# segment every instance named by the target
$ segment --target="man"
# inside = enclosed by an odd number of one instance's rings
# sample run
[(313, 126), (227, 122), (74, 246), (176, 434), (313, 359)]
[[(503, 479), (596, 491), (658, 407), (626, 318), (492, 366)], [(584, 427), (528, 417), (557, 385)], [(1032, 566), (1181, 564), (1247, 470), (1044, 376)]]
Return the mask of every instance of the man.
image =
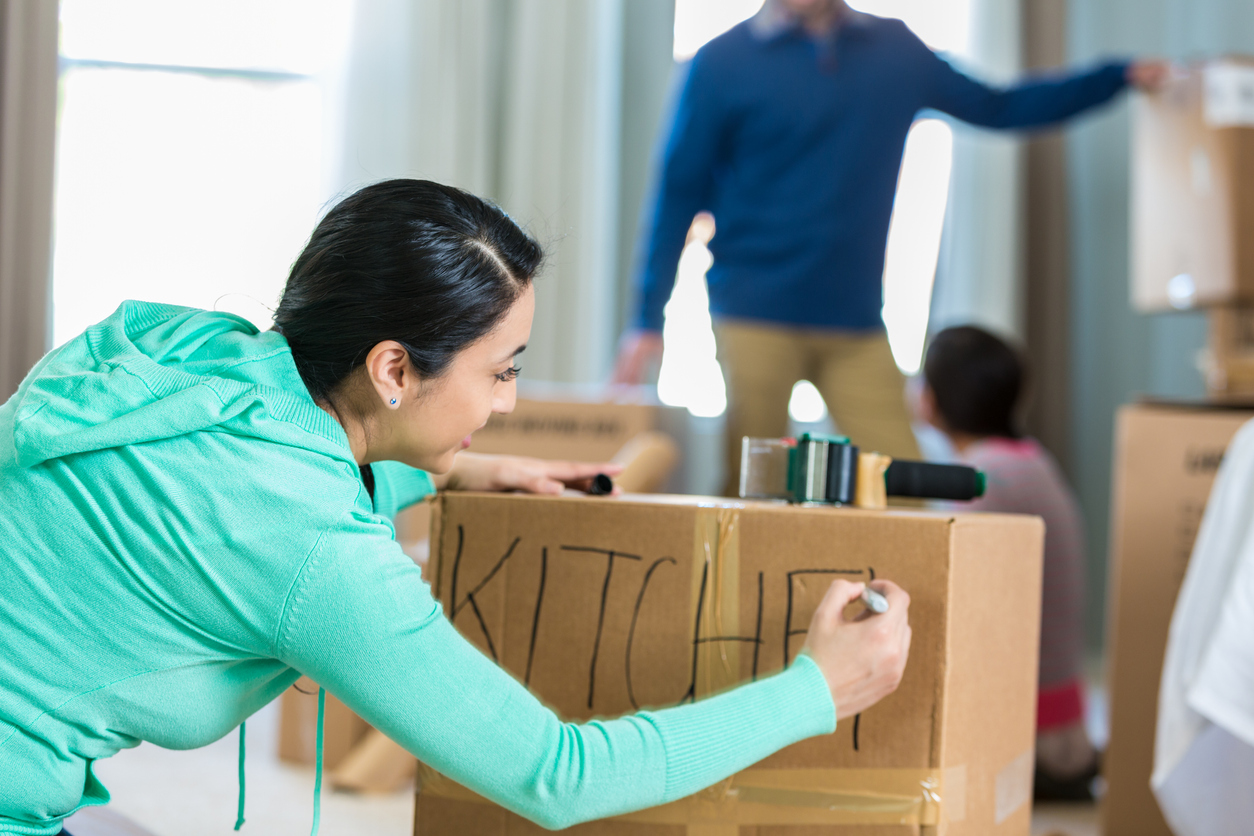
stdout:
[(687, 231), (697, 211), (712, 211), (719, 230), (710, 245), (715, 261), (707, 276), (719, 356), (727, 382), (728, 485), (737, 485), (742, 436), (781, 436), (787, 426), (787, 404), (794, 382), (804, 377), (816, 383), (839, 429), (862, 447), (900, 457), (919, 456), (903, 398), (903, 381), (891, 355), (881, 317), (885, 246), (906, 135), (919, 110), (932, 108), (985, 128), (1020, 129), (1050, 125), (1107, 101), (1129, 84), (1154, 87), (1166, 72), (1163, 63), (1110, 63), (1084, 73), (1029, 80), (1007, 89), (993, 89), (962, 74), (930, 50), (900, 22), (852, 11), (843, 0), (768, 0), (760, 13), (705, 45), (693, 59), (669, 129), (650, 215), (645, 219), (635, 327), (622, 340), (614, 379), (639, 383), (644, 369), (660, 360), (662, 319)]

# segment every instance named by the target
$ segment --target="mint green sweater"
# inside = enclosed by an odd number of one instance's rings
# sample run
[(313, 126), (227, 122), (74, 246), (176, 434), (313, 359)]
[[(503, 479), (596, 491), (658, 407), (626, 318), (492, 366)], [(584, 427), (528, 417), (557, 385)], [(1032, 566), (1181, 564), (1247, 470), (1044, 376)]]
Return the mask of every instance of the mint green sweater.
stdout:
[(144, 741), (179, 750), (217, 741), (306, 673), (427, 764), (510, 809), (551, 828), (668, 802), (699, 790), (797, 740), (834, 730), (835, 712), (821, 672), (806, 656), (781, 674), (691, 705), (584, 724), (565, 724), (517, 682), (455, 633), (416, 567), (397, 545), (389, 516), (432, 490), (427, 475), (395, 463), (376, 464), (376, 499), (368, 497), (342, 428), (307, 395), (284, 339), (231, 315), (128, 301), (109, 318), (43, 359), (0, 413), (0, 833), (53, 834), (76, 808), (108, 802), (109, 794), (93, 775), (93, 762)]

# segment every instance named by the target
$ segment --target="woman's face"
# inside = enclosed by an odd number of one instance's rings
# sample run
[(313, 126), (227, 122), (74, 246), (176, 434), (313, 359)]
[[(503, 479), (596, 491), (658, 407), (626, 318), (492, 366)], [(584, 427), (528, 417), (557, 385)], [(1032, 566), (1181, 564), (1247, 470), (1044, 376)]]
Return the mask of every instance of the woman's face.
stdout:
[(432, 473), (446, 473), (452, 468), (456, 453), (469, 446), (471, 434), (482, 427), (493, 413), (508, 413), (513, 410), (516, 398), (514, 359), (525, 347), (530, 335), (535, 305), (533, 287), (528, 285), (504, 318), (494, 330), (456, 355), (447, 372), (439, 379), (419, 382), (407, 408), (397, 411), (403, 422), (398, 429), (406, 454), (402, 461)]

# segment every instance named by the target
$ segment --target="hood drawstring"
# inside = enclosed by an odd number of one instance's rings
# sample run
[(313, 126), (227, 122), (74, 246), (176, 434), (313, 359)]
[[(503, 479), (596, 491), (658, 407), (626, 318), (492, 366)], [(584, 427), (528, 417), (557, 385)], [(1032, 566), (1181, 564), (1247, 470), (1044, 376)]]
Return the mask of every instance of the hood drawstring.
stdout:
[[(326, 691), (321, 686), (318, 693), (318, 706), (315, 761), (315, 779), (313, 813), (311, 836), (317, 836), (320, 822), (320, 807), (323, 764), (324, 734), (325, 701)], [(245, 822), (245, 722), (239, 725), (239, 743), (238, 776), (239, 787), (237, 813), (237, 819), (234, 826), (234, 831), (239, 831)]]
[(325, 700), (326, 693), (324, 688), (319, 687), (315, 767), (315, 779), (313, 817), (311, 836), (317, 836), (320, 819), (320, 805), (323, 764), (323, 755)]
[(233, 830), (238, 831), (245, 822), (245, 723), (242, 722), (239, 727), (238, 781), (239, 785), (237, 817)]

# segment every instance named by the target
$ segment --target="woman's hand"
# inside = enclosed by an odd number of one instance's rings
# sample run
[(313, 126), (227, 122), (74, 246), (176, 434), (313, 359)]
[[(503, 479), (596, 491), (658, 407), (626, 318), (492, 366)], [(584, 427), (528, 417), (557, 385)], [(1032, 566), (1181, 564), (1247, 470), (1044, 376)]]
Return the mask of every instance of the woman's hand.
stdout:
[[(480, 454), (461, 452), (457, 456), (449, 473), (433, 479), (437, 489), (472, 491), (508, 491), (517, 490), (530, 493), (556, 495), (568, 488), (587, 491), (591, 484), (591, 479), (600, 473), (613, 477), (622, 471), (623, 465), (607, 463), (584, 463), (546, 460), (523, 457)], [(613, 495), (622, 493), (616, 485)]]
[(848, 605), (858, 600), (866, 584), (835, 580), (814, 613), (804, 649), (822, 670), (829, 686), (839, 719), (850, 717), (868, 708), (896, 689), (904, 672), (911, 639), (911, 629), (908, 622), (909, 595), (890, 581), (873, 581), (869, 586), (885, 596), (889, 606), (884, 614), (873, 614), (868, 610), (848, 619), (843, 612)]

